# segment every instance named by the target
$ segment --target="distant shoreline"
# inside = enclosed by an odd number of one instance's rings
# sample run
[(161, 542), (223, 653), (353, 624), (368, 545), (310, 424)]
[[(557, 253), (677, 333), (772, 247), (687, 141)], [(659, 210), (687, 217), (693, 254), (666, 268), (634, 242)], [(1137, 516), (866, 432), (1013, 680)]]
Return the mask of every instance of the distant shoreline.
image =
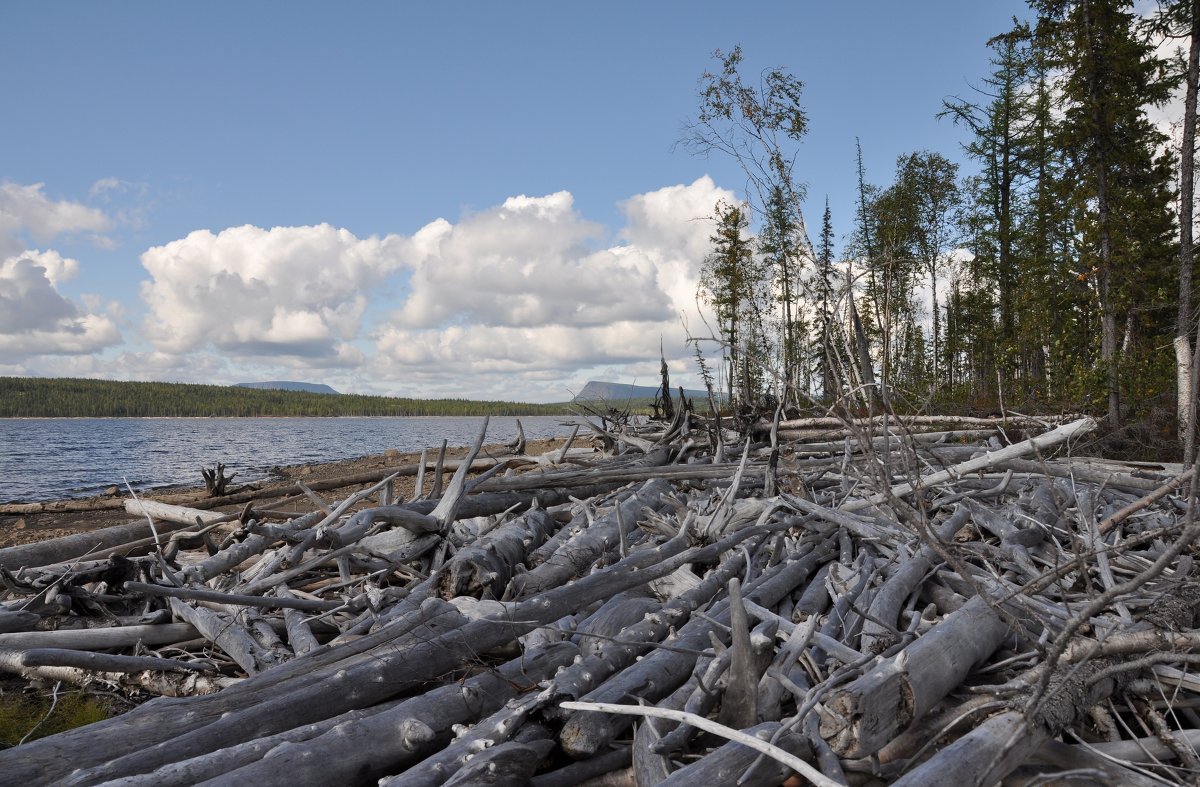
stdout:
[(544, 404), (464, 399), (421, 399), (312, 392), (179, 383), (109, 381), (77, 378), (38, 378), (0, 377), (0, 418), (217, 418), (322, 417), (523, 416), (568, 414), (569, 402)]

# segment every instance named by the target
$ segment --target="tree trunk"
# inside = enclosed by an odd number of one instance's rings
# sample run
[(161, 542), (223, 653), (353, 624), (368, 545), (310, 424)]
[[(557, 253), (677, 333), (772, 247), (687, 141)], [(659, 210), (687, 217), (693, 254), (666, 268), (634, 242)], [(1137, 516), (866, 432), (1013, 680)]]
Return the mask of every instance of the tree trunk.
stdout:
[(998, 648), (1008, 633), (1008, 626), (983, 597), (976, 597), (893, 658), (885, 661), (844, 688), (836, 690), (825, 701), (831, 713), (821, 719), (821, 733), (840, 756), (861, 757), (877, 752), (913, 721), (922, 717), (962, 682), (969, 672)]
[(1193, 221), (1195, 192), (1194, 181), (1195, 137), (1197, 118), (1197, 95), (1200, 90), (1200, 0), (1190, 2), (1190, 27), (1180, 164), (1180, 199), (1179, 298), (1174, 345), (1177, 365), (1177, 420), (1180, 439), (1187, 446), (1194, 438), (1192, 414), (1196, 392), (1192, 389), (1192, 354), (1190, 345), (1194, 315), (1192, 294), (1194, 259)]
[[(1101, 72), (1107, 64), (1090, 60), (1088, 66), (1088, 84), (1093, 138), (1092, 143), (1096, 150), (1093, 166), (1096, 183), (1097, 221), (1099, 236), (1097, 283), (1098, 298), (1101, 312), (1101, 360), (1105, 366), (1107, 387), (1107, 418), (1110, 429), (1120, 426), (1120, 401), (1116, 304), (1113, 289), (1112, 233), (1109, 182), (1109, 162), (1106, 152), (1108, 140), (1104, 135), (1112, 131), (1104, 124), (1110, 121), (1101, 115), (1105, 100), (1100, 82)], [(1104, 57), (1106, 53), (1101, 50), (1102, 42), (1094, 42), (1093, 8), (1085, 1), (1082, 11), (1085, 37), (1091, 50), (1092, 57)]]

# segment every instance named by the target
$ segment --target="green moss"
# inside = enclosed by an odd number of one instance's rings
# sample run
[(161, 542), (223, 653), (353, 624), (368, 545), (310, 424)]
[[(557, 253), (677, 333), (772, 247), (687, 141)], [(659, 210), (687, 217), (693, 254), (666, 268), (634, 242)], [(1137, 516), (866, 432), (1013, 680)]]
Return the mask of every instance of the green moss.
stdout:
[(27, 735), (33, 740), (108, 718), (110, 714), (102, 702), (79, 692), (64, 691), (60, 690), (56, 704), (49, 695), (10, 691), (0, 694), (0, 748), (15, 746)]

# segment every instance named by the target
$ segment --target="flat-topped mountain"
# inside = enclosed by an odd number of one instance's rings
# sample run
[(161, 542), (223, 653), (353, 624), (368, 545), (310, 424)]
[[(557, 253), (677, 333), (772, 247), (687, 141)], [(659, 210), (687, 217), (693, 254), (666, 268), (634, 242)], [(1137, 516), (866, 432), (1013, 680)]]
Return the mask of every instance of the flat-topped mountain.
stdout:
[[(659, 386), (642, 386), (630, 384), (599, 381), (588, 381), (582, 390), (574, 396), (574, 401), (615, 401), (631, 399), (653, 399), (659, 391)], [(707, 399), (707, 393), (702, 390), (685, 390), (685, 394), (690, 398)], [(672, 392), (677, 396), (677, 388)]]
[(292, 381), (265, 381), (261, 382), (234, 383), (233, 387), (267, 390), (275, 390), (298, 391), (323, 394), (339, 394), (336, 390), (325, 384), (320, 384)]

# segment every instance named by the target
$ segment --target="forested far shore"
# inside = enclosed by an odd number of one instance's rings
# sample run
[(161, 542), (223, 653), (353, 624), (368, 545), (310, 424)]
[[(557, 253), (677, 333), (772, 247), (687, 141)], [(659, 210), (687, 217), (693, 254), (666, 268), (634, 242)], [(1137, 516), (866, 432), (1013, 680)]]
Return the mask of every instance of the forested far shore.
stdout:
[(283, 390), (268, 390), (211, 385), (156, 382), (133, 382), (72, 378), (0, 377), (0, 417), (266, 417), (397, 416), (560, 415), (567, 412), (567, 405), (457, 399), (423, 399), (345, 394), (335, 395)]

